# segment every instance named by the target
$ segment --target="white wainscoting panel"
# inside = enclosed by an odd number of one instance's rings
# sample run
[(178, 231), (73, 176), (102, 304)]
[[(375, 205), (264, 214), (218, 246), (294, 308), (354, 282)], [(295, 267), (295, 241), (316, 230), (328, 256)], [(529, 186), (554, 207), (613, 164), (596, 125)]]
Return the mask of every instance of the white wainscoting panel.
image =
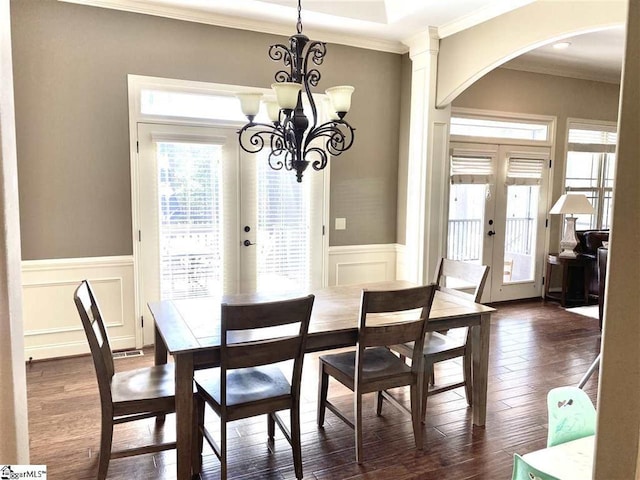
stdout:
[(91, 282), (109, 332), (112, 349), (136, 348), (136, 337), (134, 299), (133, 256), (128, 256), (22, 261), (24, 335), (25, 339), (25, 358), (41, 359), (88, 353), (89, 349), (85, 334), (73, 298), (74, 290), (82, 280), (87, 279)]
[(397, 254), (398, 244), (381, 244), (377, 245), (335, 246), (329, 247), (329, 271), (328, 286), (395, 280), (397, 276)]

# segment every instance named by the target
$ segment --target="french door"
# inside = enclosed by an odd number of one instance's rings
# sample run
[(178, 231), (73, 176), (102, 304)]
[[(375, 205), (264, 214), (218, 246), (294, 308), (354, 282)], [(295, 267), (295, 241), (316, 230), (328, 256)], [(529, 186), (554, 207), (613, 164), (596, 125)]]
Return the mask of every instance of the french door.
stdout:
[(302, 291), (322, 286), (323, 272), (323, 172), (313, 172), (305, 176), (303, 183), (297, 183), (295, 175), (290, 172), (270, 169), (265, 155), (244, 153), (238, 146), (237, 128), (147, 124), (139, 123), (137, 128), (139, 147), (138, 163), (139, 287), (140, 311), (144, 318), (144, 344), (153, 342), (153, 329), (146, 305), (148, 301), (216, 296), (232, 293)]
[(460, 143), (451, 143), (451, 178), (447, 243), (447, 258), (486, 264), (490, 266), (490, 276), (484, 290), (483, 301), (502, 301), (539, 296), (541, 292), (544, 261), (544, 250), (550, 151), (549, 147)]

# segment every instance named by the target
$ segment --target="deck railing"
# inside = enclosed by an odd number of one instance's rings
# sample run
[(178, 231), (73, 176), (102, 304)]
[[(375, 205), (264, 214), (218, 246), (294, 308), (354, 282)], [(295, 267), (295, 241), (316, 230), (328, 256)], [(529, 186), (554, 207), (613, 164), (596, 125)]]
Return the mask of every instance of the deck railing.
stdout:
[[(452, 259), (466, 261), (480, 261), (484, 236), (481, 219), (465, 219), (461, 220), (449, 220), (448, 225), (447, 257)], [(505, 254), (510, 253), (514, 254), (531, 255), (532, 251), (532, 243), (535, 239), (533, 234), (534, 218), (508, 218), (506, 224), (506, 233)]]

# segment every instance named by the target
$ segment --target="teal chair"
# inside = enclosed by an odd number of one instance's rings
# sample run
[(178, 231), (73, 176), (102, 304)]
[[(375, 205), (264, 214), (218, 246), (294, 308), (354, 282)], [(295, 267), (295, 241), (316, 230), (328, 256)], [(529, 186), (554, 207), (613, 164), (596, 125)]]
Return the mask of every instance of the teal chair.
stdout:
[(545, 473), (531, 466), (518, 454), (514, 454), (514, 463), (512, 480), (560, 480), (556, 477)]
[(548, 415), (548, 433), (547, 446), (549, 447), (595, 434), (596, 420), (596, 411), (588, 395), (578, 387), (564, 386), (550, 390), (547, 397)]

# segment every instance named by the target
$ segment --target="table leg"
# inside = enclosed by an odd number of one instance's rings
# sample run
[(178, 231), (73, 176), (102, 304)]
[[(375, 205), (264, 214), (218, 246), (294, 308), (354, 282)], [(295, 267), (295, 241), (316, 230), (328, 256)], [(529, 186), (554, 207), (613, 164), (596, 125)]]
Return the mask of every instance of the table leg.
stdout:
[(177, 480), (191, 480), (191, 473), (193, 405), (193, 376), (194, 372), (193, 361), (193, 355), (189, 353), (178, 355), (174, 355), (176, 366), (175, 372), (176, 378), (176, 389), (175, 393), (176, 411), (177, 467)]
[(562, 263), (562, 282), (561, 299), (560, 303), (563, 308), (566, 307), (566, 300), (568, 287), (569, 273), (569, 263), (566, 259), (560, 263)]
[(473, 386), (472, 405), (473, 424), (479, 426), (484, 426), (486, 421), (487, 393), (489, 345), (490, 339), (490, 313), (486, 313), (481, 315), (480, 327), (472, 327), (472, 376)]

